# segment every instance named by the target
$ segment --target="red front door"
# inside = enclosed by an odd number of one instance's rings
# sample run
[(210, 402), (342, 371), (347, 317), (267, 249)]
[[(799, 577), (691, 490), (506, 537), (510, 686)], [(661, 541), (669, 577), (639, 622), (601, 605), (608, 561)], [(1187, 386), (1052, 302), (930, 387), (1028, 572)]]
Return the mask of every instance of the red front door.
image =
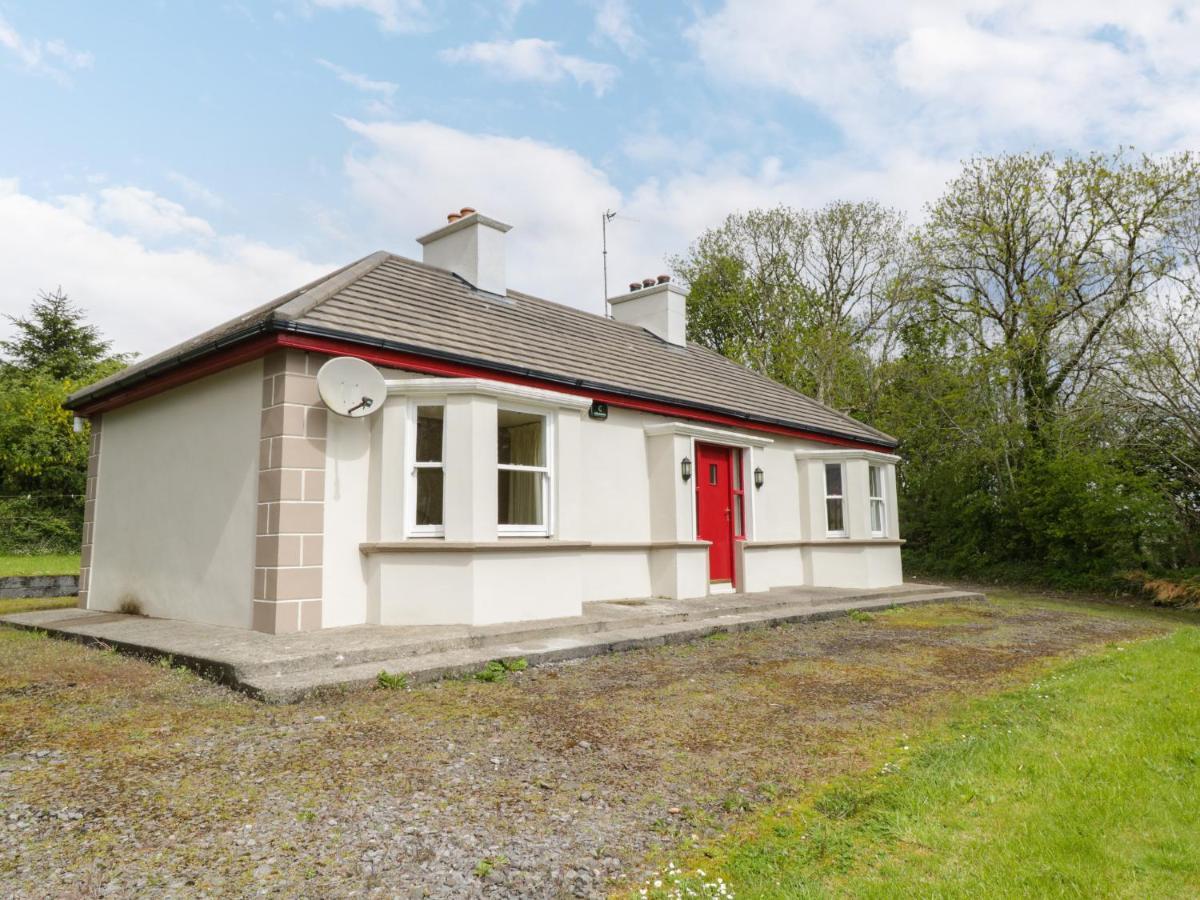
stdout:
[(734, 459), (738, 452), (730, 448), (704, 444), (696, 444), (697, 533), (699, 539), (711, 542), (709, 553), (710, 581), (732, 583), (734, 570), (734, 538), (739, 531), (736, 521), (741, 511), (740, 504), (735, 504)]

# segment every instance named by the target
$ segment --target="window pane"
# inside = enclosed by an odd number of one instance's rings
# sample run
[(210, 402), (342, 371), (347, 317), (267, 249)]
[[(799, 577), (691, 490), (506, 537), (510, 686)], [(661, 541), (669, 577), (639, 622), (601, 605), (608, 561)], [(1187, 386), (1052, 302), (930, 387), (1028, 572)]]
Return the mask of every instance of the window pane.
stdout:
[(732, 455), (733, 457), (733, 469), (732, 474), (733, 486), (735, 490), (740, 490), (743, 488), (742, 477), (742, 454), (740, 450), (735, 450)]
[(845, 527), (843, 509), (843, 501), (839, 498), (827, 499), (827, 530), (830, 532), (841, 532), (845, 531)]
[(873, 533), (882, 534), (884, 530), (883, 516), (884, 510), (884, 505), (882, 500), (876, 499), (872, 499), (870, 504), (871, 508), (871, 526)]
[(544, 433), (545, 421), (544, 417), (500, 409), (498, 413), (498, 460), (500, 464), (532, 466), (545, 466), (544, 441)]
[(416, 455), (416, 462), (441, 462), (443, 446), (443, 408), (439, 406), (419, 406), (417, 410)]
[(825, 466), (826, 490), (827, 496), (840, 496), (843, 494), (842, 485), (842, 468), (841, 464), (835, 463), (827, 463)]
[(881, 470), (879, 466), (869, 466), (870, 497), (883, 498), (882, 487)]
[(543, 525), (542, 514), (543, 473), (505, 470), (499, 470), (498, 475), (498, 523), (502, 525)]
[(734, 504), (734, 522), (735, 536), (740, 537), (745, 537), (743, 502), (743, 494), (738, 493), (733, 496)]
[(709, 485), (718, 485), (718, 464), (710, 463), (709, 466)]
[(416, 525), (443, 525), (443, 470), (439, 468), (417, 468), (416, 473), (416, 508), (415, 521)]

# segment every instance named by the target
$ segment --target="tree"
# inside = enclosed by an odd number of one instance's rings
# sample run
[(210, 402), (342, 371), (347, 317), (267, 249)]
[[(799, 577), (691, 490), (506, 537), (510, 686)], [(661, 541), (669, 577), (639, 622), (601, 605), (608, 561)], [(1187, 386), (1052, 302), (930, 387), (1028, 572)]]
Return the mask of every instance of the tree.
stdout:
[(1105, 378), (1125, 419), (1132, 444), (1174, 487), (1173, 496), (1192, 533), (1200, 536), (1200, 188), (1194, 202), (1173, 230), (1180, 263), (1152, 304), (1131, 317), (1122, 335), (1123, 354), (1118, 365), (1110, 367)]
[(5, 316), (16, 329), (16, 337), (0, 341), (0, 351), (10, 358), (4, 362), (5, 367), (25, 372), (42, 372), (56, 379), (83, 379), (88, 377), (98, 365), (108, 359), (111, 342), (103, 340), (96, 326), (85, 324), (83, 311), (71, 303), (67, 295), (59, 288), (53, 292), (39, 292), (27, 317)]
[(897, 316), (908, 281), (907, 229), (901, 215), (874, 202), (854, 203), (836, 202), (814, 212), (783, 207), (730, 215), (720, 227), (705, 232), (685, 254), (670, 261), (678, 277), (689, 286), (689, 337), (764, 374), (814, 396), (823, 403), (851, 411), (860, 411), (874, 394), (876, 367), (893, 350)]
[(125, 365), (125, 357), (109, 354), (110, 343), (102, 339), (97, 328), (84, 322), (83, 315), (61, 290), (38, 295), (27, 318), (8, 317), (17, 334), (0, 342), (0, 349), (10, 358), (0, 363), (0, 552), (68, 551), (79, 546), (90, 429), (73, 430), (73, 415), (62, 406), (69, 393), (116, 371)]
[(909, 561), (946, 574), (1032, 576), (1078, 586), (1139, 565), (1159, 569), (1200, 558), (1200, 343), (1200, 166), (1190, 153), (1150, 159), (1120, 154), (1063, 157), (1023, 154), (969, 160), (929, 209), (926, 222), (911, 237), (899, 216), (873, 203), (839, 203), (811, 213), (780, 208), (730, 216), (672, 263), (689, 287), (689, 337), (857, 417), (900, 438), (899, 498)]
[(971, 160), (929, 211), (929, 221), (920, 238), (921, 255), (939, 314), (971, 344), (975, 352), (999, 367), (995, 380), (1007, 391), (1011, 407), (1035, 443), (1044, 444), (1066, 402), (1084, 393), (1113, 357), (1113, 337), (1130, 311), (1143, 305), (1178, 262), (1171, 230), (1194, 197), (1199, 168), (1191, 154), (1131, 161), (1121, 154), (1056, 160), (1051, 154), (1024, 155)]

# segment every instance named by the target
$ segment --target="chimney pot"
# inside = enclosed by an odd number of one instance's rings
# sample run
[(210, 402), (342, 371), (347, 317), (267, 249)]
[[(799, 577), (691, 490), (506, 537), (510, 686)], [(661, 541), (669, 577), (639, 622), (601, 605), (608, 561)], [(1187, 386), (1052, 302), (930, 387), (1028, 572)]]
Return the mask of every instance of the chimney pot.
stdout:
[(452, 223), (458, 221), (462, 216), (458, 213), (453, 212), (447, 215), (447, 222)]
[(670, 280), (670, 275), (662, 274), (657, 277), (657, 283), (660, 284), (668, 283)]
[(687, 312), (686, 308), (687, 292), (664, 276), (629, 282), (629, 292), (609, 299), (612, 318), (618, 322), (642, 328), (664, 341), (679, 347), (687, 347)]
[(476, 212), (476, 209), (471, 207), (463, 207), (460, 211), (460, 217), (466, 217)]

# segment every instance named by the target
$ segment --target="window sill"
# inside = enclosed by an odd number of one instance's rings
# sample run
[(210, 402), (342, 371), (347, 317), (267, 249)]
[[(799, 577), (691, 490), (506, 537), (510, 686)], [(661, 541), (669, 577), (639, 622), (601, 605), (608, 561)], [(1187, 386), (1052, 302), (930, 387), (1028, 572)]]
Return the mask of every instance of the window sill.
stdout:
[(588, 541), (576, 541), (552, 540), (544, 538), (502, 538), (498, 540), (482, 542), (412, 539), (402, 541), (361, 543), (359, 548), (363, 555), (411, 552), (490, 552), (523, 551), (574, 552), (589, 549), (592, 545)]

